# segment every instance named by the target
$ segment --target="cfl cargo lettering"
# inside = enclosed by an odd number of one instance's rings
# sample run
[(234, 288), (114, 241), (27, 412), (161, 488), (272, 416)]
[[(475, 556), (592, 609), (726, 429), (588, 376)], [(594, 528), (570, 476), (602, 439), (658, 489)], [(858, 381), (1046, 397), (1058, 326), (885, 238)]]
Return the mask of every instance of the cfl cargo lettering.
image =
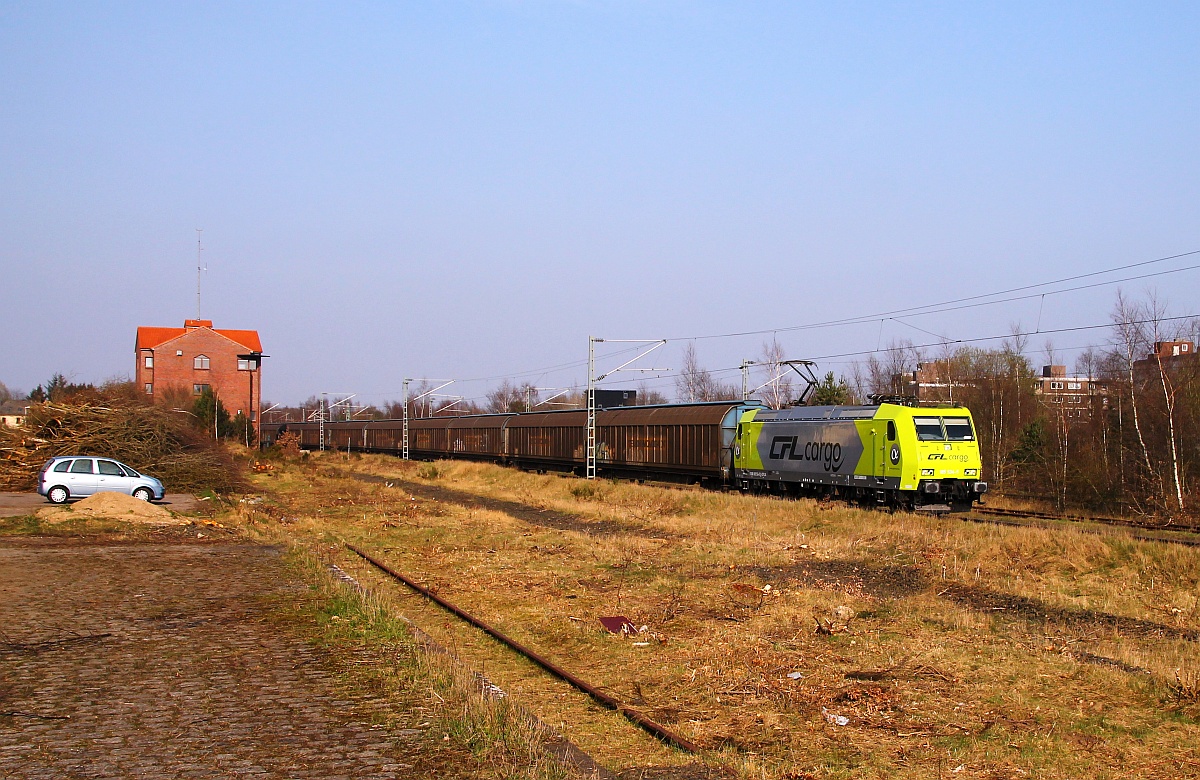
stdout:
[(841, 443), (831, 442), (810, 441), (805, 443), (802, 448), (798, 446), (798, 436), (777, 436), (772, 439), (770, 458), (776, 460), (780, 459), (813, 461), (822, 463), (826, 471), (838, 472), (843, 464)]

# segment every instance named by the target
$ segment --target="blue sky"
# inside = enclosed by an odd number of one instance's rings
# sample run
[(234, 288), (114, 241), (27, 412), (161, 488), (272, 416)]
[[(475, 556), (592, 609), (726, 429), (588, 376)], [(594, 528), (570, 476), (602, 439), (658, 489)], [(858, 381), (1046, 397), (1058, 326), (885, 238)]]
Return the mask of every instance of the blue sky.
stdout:
[[(9, 3), (0, 4), (0, 381), (26, 391), (58, 370), (82, 382), (131, 373), (137, 325), (178, 325), (196, 313), (196, 228), (204, 228), (203, 316), (221, 327), (259, 329), (268, 355), (264, 397), (289, 403), (323, 391), (354, 392), (372, 403), (398, 397), (403, 377), (499, 377), (586, 360), (587, 337), (669, 338), (782, 328), (986, 293), (1200, 249), (1196, 207), (1200, 200), (1200, 6), (1184, 3), (704, 3), (530, 2), (97, 4)], [(1118, 285), (921, 317), (777, 335), (791, 358), (830, 356), (870, 350), (893, 339), (969, 339), (1006, 333), (1012, 324), (1048, 330), (1105, 322)], [(1200, 269), (1121, 284), (1134, 296), (1154, 287), (1176, 315), (1199, 312)], [(696, 342), (700, 360), (716, 370), (756, 355), (768, 334)], [(579, 367), (526, 376), (542, 386), (566, 386), (586, 379)], [(1062, 355), (1105, 337), (1095, 331), (1053, 336)], [(682, 341), (672, 341), (652, 362), (677, 369)], [(1200, 264), (1195, 256), (1140, 269), (1153, 272)], [(481, 397), (490, 382), (460, 383), (458, 393)], [(827, 357), (822, 368), (845, 372), (847, 358)], [(1037, 364), (1045, 337), (1035, 336), (1029, 352)]]

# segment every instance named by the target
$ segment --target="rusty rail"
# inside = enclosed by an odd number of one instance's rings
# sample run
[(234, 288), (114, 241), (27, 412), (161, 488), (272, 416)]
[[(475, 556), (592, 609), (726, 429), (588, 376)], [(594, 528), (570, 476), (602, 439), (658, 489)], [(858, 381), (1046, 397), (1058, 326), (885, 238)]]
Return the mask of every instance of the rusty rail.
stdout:
[[(957, 516), (964, 520), (1016, 527), (1030, 527), (1051, 529), (1065, 527), (1059, 524), (1076, 524), (1080, 522), (1092, 522), (1097, 524), (1130, 529), (1129, 537), (1141, 541), (1197, 547), (1200, 543), (1200, 536), (1196, 536), (1197, 526), (1154, 526), (1117, 518), (1091, 517), (1071, 515), (1058, 515), (1042, 512), (998, 509), (987, 507), (975, 507), (968, 513)], [(1103, 531), (1094, 528), (1074, 527), (1073, 531), (1094, 535), (1104, 535)], [(1172, 534), (1192, 534), (1192, 536), (1157, 536), (1144, 531), (1155, 531)], [(1033, 522), (1019, 522), (1022, 518)]]
[(347, 544), (347, 548), (387, 574), (524, 656), (555, 676), (565, 681), (603, 705), (620, 713), (632, 722), (657, 738), (689, 752), (695, 753), (700, 749), (696, 744), (623, 704), (617, 699), (605, 693), (488, 624), (447, 601), (418, 583), (354, 546)]

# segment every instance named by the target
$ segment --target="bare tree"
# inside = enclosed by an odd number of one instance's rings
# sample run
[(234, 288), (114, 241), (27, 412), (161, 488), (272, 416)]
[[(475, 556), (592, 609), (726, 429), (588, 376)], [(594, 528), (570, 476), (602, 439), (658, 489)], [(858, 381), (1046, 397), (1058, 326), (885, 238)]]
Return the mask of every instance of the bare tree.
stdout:
[(860, 361), (856, 361), (851, 366), (847, 380), (851, 386), (852, 394), (860, 403), (865, 401), (873, 391), (870, 378), (870, 373), (864, 363)]
[(762, 389), (763, 400), (771, 409), (781, 409), (788, 405), (794, 398), (795, 394), (791, 370), (782, 364), (787, 358), (784, 349), (775, 339), (769, 342), (764, 342), (758, 363), (767, 371), (768, 381)]
[(1056, 350), (1052, 339), (1048, 338), (1044, 341), (1043, 351), (1046, 356), (1047, 364), (1052, 366), (1058, 364), (1058, 354)]
[(669, 400), (666, 395), (656, 389), (650, 388), (647, 382), (643, 380), (637, 384), (637, 400), (639, 405), (667, 404)]
[(1094, 348), (1090, 347), (1077, 356), (1074, 365), (1074, 374), (1080, 377), (1084, 377), (1091, 383), (1095, 381), (1099, 374), (1102, 357)]
[(505, 379), (496, 389), (487, 394), (486, 410), (493, 413), (516, 412), (530, 411), (537, 403), (539, 399), (539, 391), (531, 383), (527, 382), (517, 385)]
[(989, 480), (999, 486), (1003, 485), (1012, 462), (1010, 440), (1021, 435), (1023, 417), (1028, 416), (1035, 403), (1033, 373), (1025, 357), (1017, 352), (1014, 344), (1007, 340), (998, 350), (985, 350), (967, 347), (957, 350), (951, 357), (953, 376), (960, 388), (956, 399), (969, 407), (972, 411), (980, 441), (981, 456), (989, 474)]
[(694, 343), (689, 342), (684, 350), (680, 372), (675, 380), (677, 394), (682, 401), (693, 402), (702, 399), (712, 381), (711, 374), (700, 366)]
[(1163, 330), (1166, 307), (1165, 302), (1161, 302), (1154, 292), (1150, 292), (1145, 310), (1151, 329), (1154, 348), (1153, 353), (1155, 359), (1160, 386), (1162, 390), (1166, 415), (1171, 474), (1177, 511), (1182, 512), (1184, 507), (1180, 462), (1176, 431), (1176, 395), (1178, 391), (1177, 377), (1168, 372), (1164, 366), (1162, 351), (1157, 348), (1159, 342), (1170, 340)]
[(867, 394), (904, 395), (908, 382), (907, 378), (925, 359), (924, 353), (915, 347), (910, 340), (905, 339), (898, 342), (892, 341), (885, 350), (868, 355), (862, 374), (866, 374), (857, 381), (864, 383), (868, 390)]
[(712, 376), (711, 372), (700, 366), (694, 344), (689, 342), (684, 351), (681, 370), (675, 381), (677, 394), (680, 400), (690, 402), (734, 399), (740, 397), (740, 391), (731, 384), (721, 383)]
[(1114, 346), (1121, 359), (1121, 367), (1127, 382), (1130, 399), (1130, 412), (1144, 466), (1149, 479), (1159, 484), (1159, 495), (1163, 493), (1163, 483), (1153, 466), (1143, 431), (1139, 406), (1135, 368), (1138, 353), (1146, 349), (1147, 343), (1146, 335), (1143, 324), (1144, 307), (1125, 298), (1123, 292), (1119, 290), (1116, 304), (1112, 313), (1116, 337)]
[(586, 389), (574, 384), (569, 392), (555, 400), (556, 405), (561, 404), (561, 408), (565, 408), (586, 409), (588, 405)]

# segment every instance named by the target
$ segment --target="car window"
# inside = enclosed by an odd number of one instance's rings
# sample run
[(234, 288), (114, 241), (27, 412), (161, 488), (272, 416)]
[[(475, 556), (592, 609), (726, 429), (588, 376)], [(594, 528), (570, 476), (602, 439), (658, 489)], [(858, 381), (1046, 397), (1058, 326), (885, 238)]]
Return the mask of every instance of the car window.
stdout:
[(63, 473), (68, 472), (71, 465), (72, 461), (68, 460), (64, 460), (55, 465), (53, 469), (54, 472)]
[(970, 419), (965, 417), (945, 417), (944, 423), (948, 441), (972, 441), (974, 437)]
[(93, 473), (92, 463), (91, 459), (79, 459), (74, 461), (70, 471), (72, 473), (90, 474)]
[(141, 476), (140, 474), (131, 468), (122, 464), (118, 464), (124, 471), (127, 476), (136, 478)]
[(913, 417), (919, 441), (943, 441), (945, 438), (942, 429), (940, 417)]
[(99, 474), (103, 475), (124, 476), (124, 472), (118, 464), (114, 462), (106, 460), (98, 460), (97, 462)]

